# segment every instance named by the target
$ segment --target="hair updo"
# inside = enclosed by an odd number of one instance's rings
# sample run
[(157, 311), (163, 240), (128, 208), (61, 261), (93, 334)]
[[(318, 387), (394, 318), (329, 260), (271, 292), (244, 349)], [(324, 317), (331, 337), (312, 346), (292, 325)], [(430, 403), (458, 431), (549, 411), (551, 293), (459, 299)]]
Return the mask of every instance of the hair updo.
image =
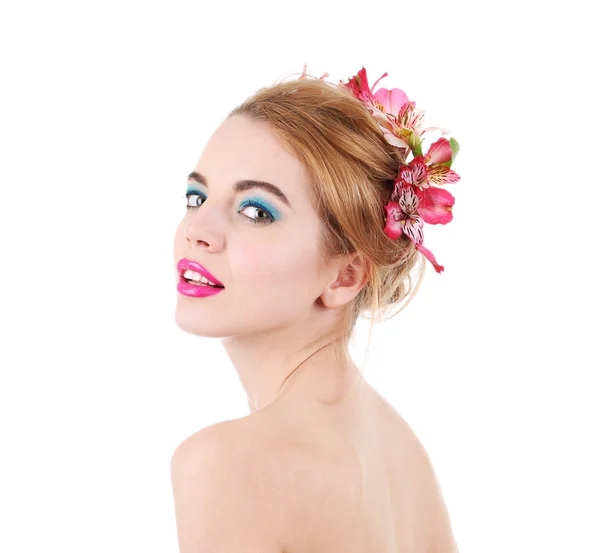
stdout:
[(320, 241), (323, 260), (356, 253), (363, 255), (369, 272), (368, 281), (344, 312), (339, 330), (347, 345), (360, 314), (371, 319), (369, 342), (375, 321), (387, 320), (401, 312), (413, 298), (423, 279), (424, 273), (423, 256), (405, 234), (393, 240), (384, 232), (386, 215), (385, 205), (390, 199), (400, 164), (400, 158), (396, 148), (387, 142), (374, 117), (350, 91), (321, 79), (311, 78), (281, 82), (262, 88), (229, 113), (226, 119), (236, 115), (243, 115), (254, 120), (268, 123), (286, 150), (303, 164), (308, 177), (312, 203), (322, 223)]

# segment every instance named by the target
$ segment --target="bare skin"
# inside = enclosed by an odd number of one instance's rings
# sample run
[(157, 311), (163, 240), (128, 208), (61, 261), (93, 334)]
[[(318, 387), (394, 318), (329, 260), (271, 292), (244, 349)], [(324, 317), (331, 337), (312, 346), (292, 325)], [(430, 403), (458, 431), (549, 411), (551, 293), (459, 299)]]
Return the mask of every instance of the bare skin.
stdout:
[(265, 451), (265, 457), (275, 454), (280, 460), (280, 485), (283, 498), (277, 505), (285, 505), (285, 515), (278, 522), (284, 530), (281, 537), (282, 553), (326, 553), (337, 551), (348, 553), (458, 553), (447, 510), (430, 461), (422, 445), (408, 424), (386, 400), (361, 377), (356, 385), (333, 378), (321, 380), (320, 392), (314, 401), (309, 401), (299, 380), (297, 389), (287, 391), (266, 407), (239, 421), (239, 432), (253, 449)]

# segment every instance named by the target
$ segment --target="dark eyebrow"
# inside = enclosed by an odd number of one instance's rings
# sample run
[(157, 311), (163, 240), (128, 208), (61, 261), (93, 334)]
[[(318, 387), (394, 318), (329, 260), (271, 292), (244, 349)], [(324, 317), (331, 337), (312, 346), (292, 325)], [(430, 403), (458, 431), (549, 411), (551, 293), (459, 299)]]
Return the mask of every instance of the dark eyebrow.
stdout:
[[(246, 180), (238, 180), (234, 185), (235, 192), (243, 191), (255, 188), (260, 188), (272, 194), (289, 207), (293, 209), (286, 195), (276, 186), (268, 182), (253, 180)], [(206, 177), (194, 171), (188, 175), (188, 180), (193, 180), (208, 187), (208, 183)]]

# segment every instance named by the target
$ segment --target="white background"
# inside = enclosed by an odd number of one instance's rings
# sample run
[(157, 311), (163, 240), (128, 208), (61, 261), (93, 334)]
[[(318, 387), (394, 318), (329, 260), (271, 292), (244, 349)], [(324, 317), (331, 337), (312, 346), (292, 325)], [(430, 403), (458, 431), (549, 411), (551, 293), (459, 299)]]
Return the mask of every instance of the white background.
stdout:
[[(366, 376), (411, 424), (433, 460), (461, 553), (599, 551), (598, 354), (598, 145), (597, 30), (587, 2), (459, 2), (299, 3), (133, 2), (113, 2), (14, 2), (0, 8), (1, 94), (0, 115), (1, 365), (0, 550), (12, 553), (40, 551), (87, 552), (178, 551), (168, 463), (176, 444), (203, 426), (247, 414), (246, 397), (220, 343), (184, 333), (174, 323), (173, 235), (184, 210), (185, 183), (208, 138), (229, 110), (257, 90), (307, 66), (312, 75), (346, 80), (365, 65), (372, 83), (387, 70), (379, 86), (403, 88), (426, 114), (426, 124), (450, 128), (462, 147), (454, 166), (462, 181), (448, 187), (457, 199), (451, 224), (426, 228), (426, 243), (447, 270), (439, 276), (429, 266), (423, 287), (406, 311), (375, 329)], [(353, 352), (361, 362), (367, 326), (362, 320)]]

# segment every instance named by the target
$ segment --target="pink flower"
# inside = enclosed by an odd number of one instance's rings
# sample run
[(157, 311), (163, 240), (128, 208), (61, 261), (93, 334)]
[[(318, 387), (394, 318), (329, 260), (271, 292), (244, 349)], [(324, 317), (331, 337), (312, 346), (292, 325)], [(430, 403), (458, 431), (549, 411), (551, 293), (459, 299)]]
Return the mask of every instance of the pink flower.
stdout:
[[(418, 204), (417, 209), (424, 222), (431, 224), (446, 224), (452, 220), (452, 208), (455, 202), (454, 197), (448, 191), (432, 186), (432, 184), (441, 185), (457, 182), (460, 178), (449, 166), (452, 160), (452, 150), (449, 140), (441, 138), (432, 145), (425, 156), (417, 156), (407, 165), (400, 166), (397, 178), (394, 184), (401, 190), (406, 186), (411, 186), (415, 188), (415, 193), (418, 198)], [(393, 194), (391, 200), (397, 200)]]
[(435, 270), (439, 273), (444, 270), (443, 266), (438, 264), (432, 252), (423, 246), (423, 225), (424, 221), (417, 210), (417, 206), (419, 202), (415, 189), (411, 186), (405, 186), (400, 191), (398, 195), (398, 202), (391, 201), (385, 206), (387, 215), (386, 222), (385, 231), (388, 236), (393, 239), (400, 237), (404, 232), (415, 245), (416, 249), (422, 253), (432, 264)]
[(408, 165), (401, 165), (395, 183), (401, 181), (406, 184), (427, 188), (433, 184), (438, 185), (443, 185), (460, 181), (460, 176), (447, 166), (430, 162), (429, 153), (425, 156), (418, 156), (412, 159)]
[(401, 165), (398, 174), (395, 184), (399, 182), (403, 185), (407, 185), (423, 187), (429, 186), (427, 181), (428, 177), (428, 169), (426, 164), (426, 160), (422, 155), (414, 158), (408, 165)]
[[(428, 170), (428, 175), (427, 184), (442, 185), (456, 182), (460, 179), (459, 175), (450, 168), (451, 163), (458, 152), (459, 147), (457, 142), (453, 139), (450, 141), (445, 138), (441, 138), (431, 145), (425, 157)], [(454, 144), (454, 150), (451, 148)]]
[(394, 117), (390, 120), (391, 130), (395, 137), (399, 139), (413, 151), (415, 155), (420, 155), (421, 151), (421, 137), (425, 131), (421, 128), (424, 115), (422, 111), (416, 109), (416, 102), (407, 102), (401, 108)]
[(396, 239), (404, 233), (416, 244), (421, 244), (423, 240), (423, 220), (419, 215), (417, 208), (419, 200), (412, 187), (406, 186), (400, 190), (397, 202), (391, 201), (386, 205), (387, 217), (385, 232), (391, 238)]
[[(363, 66), (358, 74), (350, 78), (347, 83), (340, 82), (341, 85), (351, 91), (356, 98), (366, 105), (369, 110), (375, 115), (374, 111), (385, 111), (385, 107), (382, 103), (374, 94), (369, 85), (366, 70)], [(373, 90), (376, 85), (383, 77), (387, 76), (387, 71), (377, 80), (373, 86)]]
[(461, 177), (450, 168), (452, 157), (452, 150), (449, 141), (445, 138), (441, 138), (432, 145), (425, 156), (420, 155), (414, 157), (408, 165), (401, 165), (396, 182), (400, 180), (406, 183), (426, 188), (433, 184), (436, 185), (441, 185), (458, 182)]
[(453, 219), (452, 208), (456, 200), (447, 190), (430, 185), (433, 183), (442, 184), (459, 181), (459, 176), (449, 168), (453, 156), (451, 144), (447, 139), (442, 138), (432, 144), (425, 156), (414, 157), (409, 164), (400, 166), (391, 200), (386, 206), (386, 234), (392, 238), (397, 238), (404, 233), (412, 240), (416, 247), (431, 263), (438, 274), (445, 268), (437, 262), (432, 252), (423, 246), (423, 224), (446, 224)]
[[(391, 199), (385, 206), (386, 212), (385, 232), (391, 238), (397, 238), (404, 234), (409, 237), (416, 247), (432, 264), (438, 273), (445, 269), (436, 260), (432, 252), (423, 246), (423, 224), (446, 224), (453, 219), (452, 210), (455, 200), (451, 193), (438, 186), (457, 182), (460, 178), (450, 167), (459, 150), (458, 142), (454, 139), (441, 138), (431, 145), (424, 156), (422, 150), (422, 136), (429, 130), (441, 130), (445, 136), (449, 131), (436, 127), (422, 128), (424, 113), (415, 107), (415, 102), (411, 102), (405, 92), (396, 88), (389, 90), (383, 87), (375, 92), (375, 88), (381, 79), (387, 76), (387, 71), (370, 88), (366, 71), (363, 66), (357, 74), (341, 85), (350, 90), (355, 97), (362, 102), (374, 117), (388, 143), (398, 148), (400, 165)], [(414, 158), (406, 164), (409, 152)]]
[[(380, 80), (388, 75), (386, 71), (375, 83), (371, 89), (369, 85), (366, 70), (363, 66), (356, 76), (351, 77), (347, 83), (339, 82), (342, 86), (350, 90), (356, 98), (360, 100), (375, 117), (388, 143), (404, 150), (401, 153), (405, 159), (410, 149), (410, 137), (413, 127), (404, 129), (398, 119), (399, 114), (410, 112), (412, 115), (414, 108), (414, 102), (410, 102), (407, 95), (403, 90), (396, 88), (389, 90), (383, 87), (374, 93), (375, 87)], [(420, 117), (405, 117), (409, 125), (419, 125)]]

